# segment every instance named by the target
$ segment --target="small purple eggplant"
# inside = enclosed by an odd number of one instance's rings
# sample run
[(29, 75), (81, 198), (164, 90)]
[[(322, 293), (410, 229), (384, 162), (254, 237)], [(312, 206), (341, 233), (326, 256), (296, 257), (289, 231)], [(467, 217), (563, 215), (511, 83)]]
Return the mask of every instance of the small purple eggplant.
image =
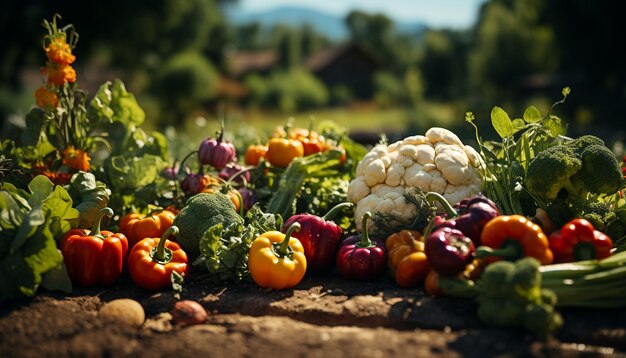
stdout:
[(206, 165), (210, 165), (218, 170), (225, 168), (227, 164), (236, 161), (236, 151), (234, 145), (229, 141), (223, 141), (224, 126), (222, 122), (220, 131), (217, 139), (207, 138), (201, 142), (198, 152), (198, 157), (201, 164)]

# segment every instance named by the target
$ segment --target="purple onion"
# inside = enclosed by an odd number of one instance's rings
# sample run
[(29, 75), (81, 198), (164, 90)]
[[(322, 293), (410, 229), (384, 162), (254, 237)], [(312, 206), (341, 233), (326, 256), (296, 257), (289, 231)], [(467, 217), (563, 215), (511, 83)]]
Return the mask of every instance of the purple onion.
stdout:
[[(223, 169), (218, 173), (218, 176), (225, 181), (229, 181), (232, 177), (234, 183), (243, 184), (245, 179), (246, 183), (250, 182), (251, 176), (249, 171), (241, 172), (245, 167), (234, 163), (230, 163)], [(237, 176), (233, 178), (235, 174), (239, 174)]]
[(250, 209), (256, 202), (256, 198), (254, 192), (247, 188), (243, 187), (238, 189), (238, 190), (242, 197), (243, 206), (246, 211)]
[(224, 130), (222, 121), (221, 129), (217, 139), (207, 138), (201, 142), (198, 152), (199, 161), (204, 165), (210, 165), (216, 169), (219, 170), (223, 169), (229, 163), (236, 161), (236, 151), (234, 145), (229, 141), (222, 141)]

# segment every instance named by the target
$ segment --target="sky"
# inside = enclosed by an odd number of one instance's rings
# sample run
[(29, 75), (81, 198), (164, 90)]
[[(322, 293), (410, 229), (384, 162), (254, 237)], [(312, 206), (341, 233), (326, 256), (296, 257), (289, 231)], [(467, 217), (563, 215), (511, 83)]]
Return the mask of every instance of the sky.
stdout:
[(359, 9), (371, 12), (381, 12), (398, 21), (417, 22), (422, 22), (431, 27), (445, 27), (464, 28), (472, 26), (477, 16), (480, 5), (486, 0), (240, 0), (237, 7), (246, 12), (254, 12), (268, 10), (284, 6), (293, 6), (304, 7), (343, 17), (352, 9)]

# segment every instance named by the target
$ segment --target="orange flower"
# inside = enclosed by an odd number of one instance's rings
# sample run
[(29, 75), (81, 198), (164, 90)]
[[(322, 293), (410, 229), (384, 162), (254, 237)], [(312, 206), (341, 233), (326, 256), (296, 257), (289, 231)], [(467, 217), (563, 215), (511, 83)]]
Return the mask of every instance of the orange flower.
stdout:
[(48, 90), (47, 86), (41, 86), (36, 90), (34, 95), (35, 97), (37, 106), (41, 108), (54, 108), (58, 107), (59, 101), (58, 103), (58, 98), (56, 93)]
[(75, 61), (76, 57), (72, 54), (70, 46), (66, 42), (64, 37), (56, 37), (45, 49), (46, 55), (49, 60), (54, 62), (60, 65), (67, 65), (71, 64)]
[(67, 166), (75, 170), (90, 171), (90, 158), (88, 154), (83, 150), (74, 148), (72, 145), (63, 150), (62, 155), (63, 153), (62, 163)]
[(69, 65), (60, 65), (54, 62), (49, 61), (46, 68), (41, 69), (43, 74), (47, 74), (48, 78), (48, 83), (54, 85), (61, 86), (68, 82), (73, 84), (76, 80), (76, 73), (73, 67)]

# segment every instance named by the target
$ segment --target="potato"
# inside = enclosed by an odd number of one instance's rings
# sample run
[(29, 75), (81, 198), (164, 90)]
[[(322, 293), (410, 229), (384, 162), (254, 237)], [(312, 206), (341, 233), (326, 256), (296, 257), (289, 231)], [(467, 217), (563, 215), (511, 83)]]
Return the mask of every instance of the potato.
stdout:
[(205, 322), (208, 316), (208, 315), (204, 307), (197, 302), (189, 300), (184, 300), (176, 303), (173, 308), (171, 312), (173, 317), (173, 321), (176, 325), (183, 326), (201, 324)]
[(98, 316), (104, 318), (113, 320), (119, 323), (127, 325), (134, 328), (139, 328), (143, 325), (145, 318), (145, 313), (141, 304), (134, 300), (130, 299), (118, 299), (107, 303), (101, 307)]

